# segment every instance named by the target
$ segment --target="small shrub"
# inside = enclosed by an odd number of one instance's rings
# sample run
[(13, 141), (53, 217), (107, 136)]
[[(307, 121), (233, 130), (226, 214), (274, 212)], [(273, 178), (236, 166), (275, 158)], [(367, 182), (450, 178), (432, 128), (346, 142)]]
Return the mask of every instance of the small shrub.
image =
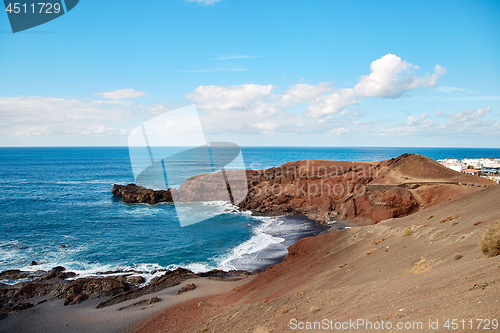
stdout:
[(496, 220), (496, 222), (488, 226), (488, 227), (479, 243), (479, 245), (483, 253), (488, 257), (492, 257), (500, 255), (500, 222)]
[(413, 231), (410, 226), (409, 228), (407, 228), (403, 234), (403, 237), (410, 236), (413, 234)]
[(284, 314), (288, 312), (288, 308), (286, 305), (282, 307), (280, 311), (281, 314)]
[(453, 260), (458, 260), (462, 258), (464, 256), (460, 254), (456, 254), (452, 256)]

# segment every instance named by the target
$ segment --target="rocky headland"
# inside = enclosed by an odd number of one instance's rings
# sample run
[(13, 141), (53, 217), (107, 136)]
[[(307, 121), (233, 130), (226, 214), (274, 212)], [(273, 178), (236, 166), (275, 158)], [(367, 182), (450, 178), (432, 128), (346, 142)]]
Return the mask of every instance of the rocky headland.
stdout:
[[(378, 162), (359, 162), (311, 160), (289, 162), (281, 166), (264, 170), (246, 170), (248, 193), (238, 205), (241, 210), (249, 210), (258, 215), (304, 214), (313, 219), (322, 222), (328, 222), (334, 220), (348, 220), (362, 224), (372, 224), (391, 218), (402, 217), (479, 190), (495, 183), (482, 178), (453, 171), (422, 155), (405, 154), (396, 158)], [(228, 195), (215, 185), (220, 178), (216, 173), (193, 177), (190, 181), (182, 184), (179, 190), (155, 191), (134, 184), (113, 186), (112, 193), (127, 203), (140, 203), (155, 204), (161, 202), (184, 201), (199, 201), (199, 191), (214, 200), (224, 200)], [(229, 180), (240, 176), (241, 172), (225, 171)], [(241, 187), (233, 190), (241, 192)]]

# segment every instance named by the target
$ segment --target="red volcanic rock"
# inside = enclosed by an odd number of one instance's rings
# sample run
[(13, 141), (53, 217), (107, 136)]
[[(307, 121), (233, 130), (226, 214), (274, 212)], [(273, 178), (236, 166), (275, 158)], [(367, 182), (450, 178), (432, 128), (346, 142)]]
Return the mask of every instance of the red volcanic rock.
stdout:
[[(493, 185), (491, 181), (482, 178), (453, 171), (424, 156), (405, 153), (397, 158), (374, 163), (339, 161), (313, 160), (289, 162), (281, 166), (263, 170), (246, 170), (246, 183), (243, 171), (225, 171), (225, 176), (221, 172), (195, 176), (184, 182), (178, 190), (155, 191), (131, 184), (124, 186), (115, 184), (111, 192), (128, 203), (135, 202), (153, 204), (161, 202), (228, 200), (228, 192), (242, 210), (249, 210), (258, 215), (306, 214), (311, 218), (325, 222), (337, 219), (348, 219), (363, 223), (376, 223), (385, 219), (401, 217), (414, 213), (424, 207), (429, 207), (482, 189), (482, 186)], [(224, 186), (224, 176), (230, 181), (231, 189)], [(477, 184), (481, 186), (470, 186), (466, 184)]]
[(311, 218), (322, 221), (329, 221), (335, 219), (347, 219), (365, 223), (376, 223), (386, 219), (406, 216), (420, 210), (423, 206), (428, 207), (481, 189), (463, 185), (469, 183), (492, 184), (491, 182), (478, 177), (462, 174), (449, 169), (421, 155), (405, 154), (394, 159), (373, 163), (315, 160), (290, 162), (281, 166), (264, 170), (247, 172), (249, 191), (248, 195), (238, 206), (243, 210), (250, 210), (256, 214), (270, 215), (292, 213), (306, 214)]

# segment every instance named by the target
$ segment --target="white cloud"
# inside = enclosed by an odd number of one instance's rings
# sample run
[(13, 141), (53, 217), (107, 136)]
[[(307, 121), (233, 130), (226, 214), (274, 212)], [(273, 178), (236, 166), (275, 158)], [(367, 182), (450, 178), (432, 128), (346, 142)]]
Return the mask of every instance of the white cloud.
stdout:
[(197, 102), (197, 108), (203, 109), (226, 110), (246, 110), (250, 108), (256, 108), (264, 103), (266, 99), (270, 98), (272, 95), (273, 86), (271, 85), (243, 84), (245, 85), (223, 87), (214, 85), (208, 86), (200, 86), (195, 89), (194, 93), (188, 94), (187, 98)]
[(186, 97), (195, 102), (199, 110), (203, 112), (202, 118), (204, 130), (208, 133), (255, 134), (278, 134), (330, 133), (334, 124), (336, 130), (343, 127), (338, 134), (347, 133), (352, 125), (352, 117), (357, 118), (358, 111), (347, 111), (343, 114), (352, 116), (345, 120), (340, 114), (337, 118), (332, 115), (357, 102), (350, 88), (337, 91), (327, 83), (319, 83), (318, 85), (302, 84), (292, 85), (285, 93), (274, 92), (275, 87), (271, 85), (248, 84), (224, 87), (220, 86), (201, 86)]
[[(397, 97), (414, 88), (435, 85), (439, 76), (447, 71), (437, 64), (433, 76), (417, 77), (413, 73), (419, 68), (402, 60), (395, 55), (389, 54), (371, 63), (371, 74), (361, 77), (355, 88), (337, 89), (329, 81), (316, 84), (301, 83), (289, 86), (283, 93), (275, 85), (247, 84), (228, 86), (200, 86), (187, 96), (188, 100), (194, 102), (201, 112), (203, 130), (210, 135), (217, 134), (256, 135), (306, 134), (319, 135), (342, 135), (348, 133), (363, 133), (368, 136), (379, 126), (376, 122), (360, 121), (364, 112), (362, 108), (354, 109), (350, 107), (360, 104), (360, 98), (366, 96)], [(177, 108), (166, 104), (144, 105), (134, 103), (126, 99), (143, 96), (145, 93), (130, 88), (111, 91), (93, 93), (107, 100), (85, 100), (39, 97), (28, 97), (0, 98), (0, 132), (6, 136), (70, 136), (74, 135), (97, 136), (118, 136), (126, 134), (139, 117), (141, 121)], [(471, 127), (488, 128), (491, 124), (477, 121), (492, 108), (488, 107), (477, 111), (465, 110), (449, 116), (441, 114), (449, 119), (447, 124), (435, 124), (428, 114), (408, 117), (407, 121), (379, 130), (378, 135), (402, 135), (428, 132), (441, 126), (447, 131), (453, 123)], [(221, 64), (229, 68), (233, 64)]]
[(55, 98), (34, 96), (30, 97), (14, 97), (0, 98), (0, 131), (3, 136), (43, 136), (102, 135), (125, 135), (128, 130), (122, 128), (123, 123), (131, 119), (134, 115), (132, 103), (126, 102), (118, 102), (104, 103), (95, 100), (85, 101), (70, 99)]
[(340, 135), (349, 133), (352, 131), (349, 129), (347, 129), (343, 127), (338, 127), (340, 128), (335, 128), (331, 130), (328, 134), (333, 135)]
[(263, 122), (259, 122), (254, 125), (253, 126), (261, 131), (265, 134), (272, 134), (279, 126), (279, 124), (275, 122), (271, 121), (265, 121)]
[(358, 84), (355, 85), (354, 90), (355, 94), (361, 97), (387, 97), (396, 98), (401, 96), (408, 91), (420, 87), (424, 87), (435, 86), (440, 75), (446, 73), (446, 69), (438, 65), (435, 66), (435, 73), (431, 75), (427, 74), (423, 77), (417, 77), (414, 72), (420, 68), (406, 61), (402, 61), (401, 58), (393, 54), (387, 54), (381, 58), (372, 62), (370, 67), (371, 74), (360, 77)]
[(491, 111), (491, 106), (486, 107), (488, 108), (482, 108), (476, 111), (474, 111), (470, 109), (466, 109), (461, 111), (457, 113), (448, 115), (451, 121), (458, 122), (465, 122), (480, 118), (484, 116), (487, 113)]
[[(342, 89), (335, 89), (330, 82), (321, 82), (315, 85), (302, 83), (289, 86), (288, 90), (281, 94), (273, 92), (276, 86), (270, 85), (247, 84), (236, 86), (201, 86), (186, 97), (195, 102), (199, 108), (213, 115), (222, 111), (245, 111), (249, 116), (254, 115), (259, 117), (280, 115), (290, 118), (296, 118), (297, 110), (303, 108), (303, 111), (298, 113), (303, 122), (309, 118), (323, 118), (333, 114), (350, 115), (355, 119), (359, 118), (359, 111), (347, 110), (351, 106), (361, 104), (357, 97), (399, 97), (409, 90), (416, 88), (436, 85), (438, 77), (446, 72), (446, 68), (436, 65), (434, 74), (418, 77), (413, 74), (419, 68), (392, 54), (388, 54), (371, 63), (371, 74), (361, 77), (358, 84), (354, 88)], [(259, 126), (250, 126), (250, 128), (271, 130), (269, 123), (260, 121)], [(272, 125), (272, 132), (277, 131), (282, 126)], [(226, 119), (233, 119), (233, 115), (225, 114)], [(324, 119), (316, 123), (327, 122), (331, 119)], [(272, 124), (281, 124), (285, 121), (276, 121)], [(244, 120), (248, 121), (248, 117)]]
[(310, 102), (315, 99), (327, 92), (333, 91), (333, 89), (328, 82), (322, 82), (316, 85), (306, 84), (297, 84), (289, 87), (289, 88), (285, 93), (282, 98), (284, 105), (294, 105), (296, 104)]
[(438, 64), (436, 64), (434, 70), (437, 74), (442, 75), (446, 73), (447, 71), (448, 70)]
[(213, 5), (215, 3), (221, 1), (219, 0), (186, 0), (189, 2), (193, 2), (204, 5)]
[(353, 110), (349, 109), (347, 110), (342, 110), (340, 113), (341, 116), (345, 115), (349, 115), (353, 117), (355, 119), (359, 119), (361, 116), (360, 111), (357, 109)]
[(375, 134), (382, 136), (395, 135), (412, 135), (428, 133), (432, 128), (435, 123), (433, 119), (429, 119), (429, 114), (424, 113), (417, 117), (411, 116), (407, 117), (408, 121), (405, 123), (399, 123), (394, 125), (390, 127), (384, 128)]
[(417, 118), (413, 116), (409, 116), (407, 126), (423, 128), (428, 127), (434, 123), (434, 120), (430, 119), (426, 119), (430, 116), (429, 115), (428, 113), (423, 113)]
[(457, 137), (462, 138), (475, 135), (499, 135), (499, 121), (483, 120), (484, 115), (491, 111), (491, 105), (485, 108), (481, 108), (476, 111), (468, 109), (452, 114), (446, 115), (444, 110), (440, 110), (435, 117), (448, 118), (448, 122), (437, 122), (433, 119), (431, 119), (429, 114), (424, 113), (417, 117), (409, 115), (407, 123), (399, 123), (381, 130), (376, 134), (384, 136), (393, 135), (401, 136), (410, 135), (432, 136), (436, 137), (449, 138)]
[(281, 101), (283, 106), (292, 106), (298, 104), (305, 103), (310, 104), (306, 111), (306, 115), (315, 118), (323, 116), (341, 111), (350, 106), (358, 103), (352, 89), (344, 89), (336, 90), (327, 82), (322, 82), (316, 85), (306, 84), (297, 84), (289, 87), (285, 94), (281, 96)]
[(342, 89), (337, 92), (327, 95), (321, 95), (311, 102), (311, 107), (310, 105), (305, 114), (312, 117), (320, 117), (325, 115), (339, 112), (352, 105), (359, 103), (356, 98), (352, 89)]
[(137, 90), (131, 89), (120, 89), (116, 90), (103, 92), (99, 92), (93, 93), (93, 95), (100, 96), (107, 99), (116, 100), (122, 100), (134, 98), (137, 98), (145, 95), (145, 92), (135, 91)]

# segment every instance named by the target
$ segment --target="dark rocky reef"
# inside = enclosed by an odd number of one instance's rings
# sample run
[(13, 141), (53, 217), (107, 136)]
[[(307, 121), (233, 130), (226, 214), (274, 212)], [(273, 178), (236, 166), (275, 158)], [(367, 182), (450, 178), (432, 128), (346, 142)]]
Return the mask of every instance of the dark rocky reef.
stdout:
[(156, 204), (160, 202), (172, 202), (172, 195), (171, 190), (153, 190), (149, 189), (133, 184), (123, 185), (119, 185), (115, 184), (111, 190), (112, 194), (116, 197), (121, 197), (125, 203), (137, 203)]
[[(88, 299), (97, 298), (106, 298), (95, 307), (101, 308), (152, 293), (177, 285), (190, 278), (206, 277), (221, 280), (237, 280), (250, 273), (243, 271), (232, 271), (228, 272), (217, 270), (196, 274), (189, 270), (181, 268), (171, 271), (166, 270), (163, 275), (153, 278), (150, 283), (144, 286), (145, 279), (134, 274), (141, 273), (132, 271), (122, 272), (106, 272), (110, 273), (118, 273), (123, 274), (118, 276), (90, 277), (67, 280), (69, 278), (75, 278), (76, 274), (68, 271), (63, 267), (58, 266), (49, 271), (25, 272), (18, 270), (11, 270), (0, 273), (0, 280), (8, 280), (12, 282), (18, 280), (27, 280), (10, 285), (0, 282), (0, 319), (8, 315), (37, 305), (52, 299), (64, 299), (64, 305), (71, 305), (80, 303)], [(36, 297), (36, 302), (32, 299)]]

